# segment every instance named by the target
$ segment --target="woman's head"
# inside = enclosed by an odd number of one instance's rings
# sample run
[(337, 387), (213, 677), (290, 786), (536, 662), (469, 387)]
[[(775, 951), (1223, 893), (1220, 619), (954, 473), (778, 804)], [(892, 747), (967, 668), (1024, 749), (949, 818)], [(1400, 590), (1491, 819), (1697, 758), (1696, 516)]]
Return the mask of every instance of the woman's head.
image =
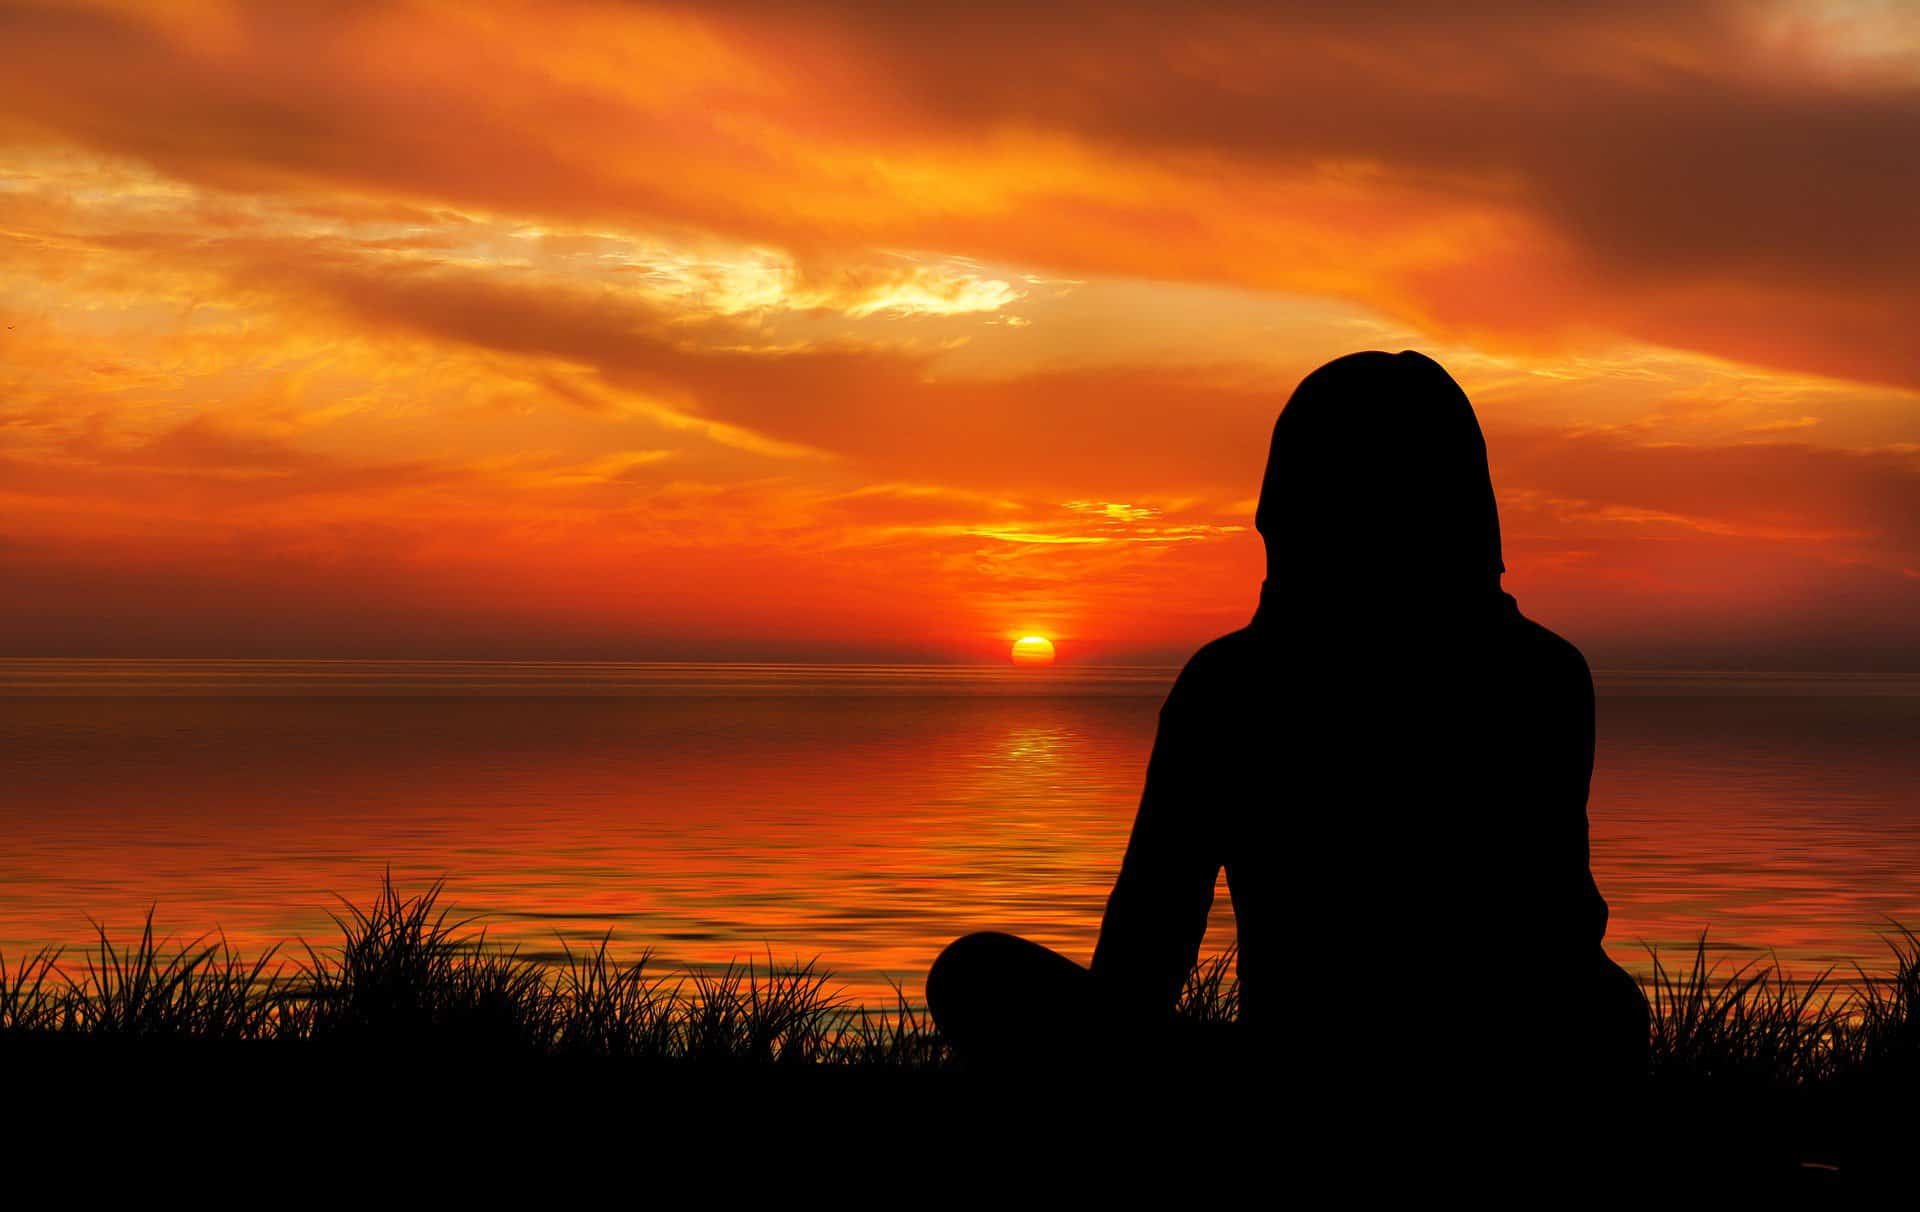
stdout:
[(1299, 384), (1276, 422), (1256, 519), (1267, 548), (1269, 584), (1283, 593), (1304, 583), (1418, 597), (1456, 596), (1497, 591), (1503, 570), (1499, 526), (1483, 437), (1467, 397), (1442, 367), (1422, 354), (1368, 351), (1335, 359), (1311, 373)]

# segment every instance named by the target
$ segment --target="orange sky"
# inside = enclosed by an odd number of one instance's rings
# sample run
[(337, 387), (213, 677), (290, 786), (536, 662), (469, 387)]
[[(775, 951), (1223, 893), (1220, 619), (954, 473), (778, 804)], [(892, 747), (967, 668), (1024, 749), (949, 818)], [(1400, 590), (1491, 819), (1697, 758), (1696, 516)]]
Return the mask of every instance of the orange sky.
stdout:
[(1070, 660), (1167, 660), (1249, 615), (1263, 564), (1250, 517), (1271, 419), (1305, 370), (1355, 348), (1423, 348), (1455, 372), (1483, 416), (1520, 603), (1606, 664), (1920, 669), (1920, 15), (1902, 4), (1306, 4), (1278, 22), (1268, 6), (753, 4), (0, 4), (0, 647), (8, 655), (403, 655), (1003, 659), (1012, 636), (1046, 633)]

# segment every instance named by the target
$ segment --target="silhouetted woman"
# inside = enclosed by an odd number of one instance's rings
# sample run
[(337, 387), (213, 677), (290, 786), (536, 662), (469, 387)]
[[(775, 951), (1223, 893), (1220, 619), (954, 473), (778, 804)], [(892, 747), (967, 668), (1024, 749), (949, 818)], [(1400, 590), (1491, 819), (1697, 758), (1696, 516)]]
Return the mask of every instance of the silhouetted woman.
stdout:
[[(1251, 625), (1204, 646), (1185, 667), (1164, 704), (1140, 807), (1090, 968), (1008, 934), (973, 934), (952, 944), (933, 965), (926, 987), (932, 1015), (966, 1062), (986, 1066), (1160, 1055), (1277, 1061), (1303, 1080), (1475, 1083), (1627, 1081), (1645, 1068), (1647, 1009), (1632, 981), (1601, 949), (1608, 912), (1589, 871), (1586, 806), (1595, 741), (1592, 679), (1578, 649), (1522, 615), (1502, 586), (1501, 538), (1484, 441), (1466, 396), (1440, 365), (1418, 353), (1365, 352), (1331, 361), (1301, 382), (1276, 423), (1255, 523), (1267, 548), (1267, 578)], [(1240, 1028), (1223, 1036), (1177, 1025), (1173, 1008), (1203, 939), (1218, 873), (1225, 868), (1239, 940)]]

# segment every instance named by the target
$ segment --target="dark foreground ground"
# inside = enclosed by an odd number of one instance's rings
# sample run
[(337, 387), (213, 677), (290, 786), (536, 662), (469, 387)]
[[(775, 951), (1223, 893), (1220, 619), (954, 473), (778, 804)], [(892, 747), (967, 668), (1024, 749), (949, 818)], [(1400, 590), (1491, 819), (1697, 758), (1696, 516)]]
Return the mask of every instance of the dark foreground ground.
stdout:
[[(1891, 970), (1846, 984), (1794, 980), (1769, 967), (1717, 968), (1702, 943), (1690, 964), (1643, 981), (1652, 1020), (1648, 1071), (1633, 1087), (1603, 1100), (1538, 1091), (1489, 1094), (1406, 1079), (1371, 1088), (1345, 1076), (1371, 1071), (1363, 1040), (1305, 1039), (1300, 1057), (1259, 1067), (1217, 1057), (1206, 1071), (1164, 1069), (1122, 1052), (1075, 1074), (987, 1074), (960, 1066), (922, 1011), (907, 1002), (878, 1015), (847, 1007), (813, 966), (663, 974), (599, 948), (548, 966), (496, 951), (437, 905), (438, 887), (408, 898), (387, 885), (367, 908), (347, 907), (337, 945), (245, 961), (215, 940), (101, 939), (83, 956), (0, 957), (0, 1203), (52, 1181), (71, 1197), (392, 1205), (537, 1197), (543, 1205), (617, 1191), (623, 1203), (659, 1202), (668, 1189), (734, 1202), (748, 1189), (772, 1199), (1027, 1203), (1063, 1196), (1198, 1200), (1316, 1196), (1314, 1206), (1383, 1194), (1412, 1199), (1507, 1192), (1535, 1204), (1590, 1203), (1605, 1194), (1647, 1200), (1913, 1191), (1920, 1148), (1920, 938), (1896, 933)], [(1239, 1013), (1230, 953), (1201, 965), (1180, 999), (1180, 1016), (1219, 1025)], [(1510, 1015), (1558, 1013), (1520, 998), (1489, 1007), (1489, 1041)]]
[(1642, 1090), (1599, 1105), (1539, 1097), (1491, 1107), (1452, 1094), (1351, 1091), (1306, 1100), (1283, 1076), (1093, 1074), (1067, 1081), (992, 1077), (955, 1070), (717, 1065), (552, 1057), (484, 1058), (263, 1043), (206, 1044), (76, 1038), (0, 1045), (5, 1094), (0, 1152), (16, 1175), (37, 1169), (71, 1175), (83, 1190), (114, 1182), (155, 1183), (155, 1173), (287, 1188), (300, 1197), (452, 1200), (456, 1195), (616, 1181), (637, 1190), (710, 1190), (716, 1198), (756, 1187), (789, 1199), (999, 1199), (1185, 1188), (1184, 1202), (1230, 1194), (1304, 1195), (1417, 1197), (1502, 1191), (1536, 1199), (1693, 1192), (1710, 1197), (1911, 1190), (1918, 1128), (1914, 1101), (1902, 1090)]

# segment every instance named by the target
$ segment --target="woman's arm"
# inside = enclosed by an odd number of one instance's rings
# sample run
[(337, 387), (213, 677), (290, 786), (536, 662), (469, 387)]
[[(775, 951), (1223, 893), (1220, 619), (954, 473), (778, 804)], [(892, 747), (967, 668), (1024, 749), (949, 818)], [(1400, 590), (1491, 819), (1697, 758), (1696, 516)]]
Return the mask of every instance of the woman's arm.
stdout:
[(1223, 861), (1212, 822), (1219, 810), (1209, 789), (1218, 776), (1199, 706), (1206, 696), (1198, 691), (1193, 674), (1198, 658), (1181, 675), (1162, 710), (1143, 795), (1119, 874), (1109, 899), (1092, 967), (1097, 979), (1123, 1008), (1149, 1016), (1170, 1013), (1195, 962), (1206, 930), (1216, 879)]
[(1559, 906), (1563, 916), (1562, 931), (1570, 939), (1598, 944), (1605, 933), (1609, 910), (1591, 873), (1588, 806), (1596, 751), (1596, 723), (1595, 694), (1590, 670), (1582, 654), (1569, 643), (1575, 672), (1569, 676), (1575, 723), (1572, 754), (1559, 795), (1556, 818), (1560, 834), (1553, 840), (1570, 872), (1565, 897)]

